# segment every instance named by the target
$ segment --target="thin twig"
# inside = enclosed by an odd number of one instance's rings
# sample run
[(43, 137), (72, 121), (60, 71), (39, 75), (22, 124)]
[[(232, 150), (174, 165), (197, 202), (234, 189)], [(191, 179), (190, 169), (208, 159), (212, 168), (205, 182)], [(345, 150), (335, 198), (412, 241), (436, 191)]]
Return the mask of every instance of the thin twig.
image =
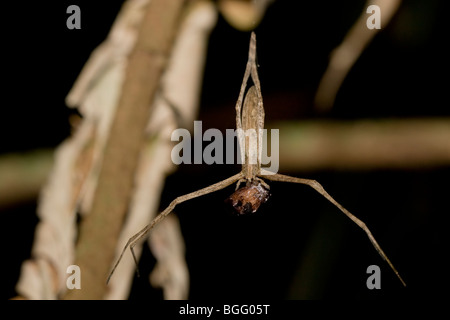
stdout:
[[(279, 154), (280, 158), (280, 169), (284, 171), (342, 169), (350, 170), (395, 169), (410, 169), (431, 168), (450, 165), (450, 118), (418, 118), (416, 119), (388, 119), (345, 121), (294, 121), (268, 122), (267, 128), (276, 128), (280, 130)], [(53, 160), (53, 150), (37, 150), (33, 152), (20, 154), (7, 154), (0, 157), (0, 207), (22, 202), (36, 196), (47, 179)]]
[[(321, 79), (315, 97), (315, 103), (318, 110), (323, 112), (328, 110), (333, 106), (337, 93), (348, 73), (362, 53), (378, 32), (384, 28), (389, 22), (400, 6), (401, 0), (369, 0), (364, 7), (364, 10), (347, 34), (342, 42), (338, 47), (334, 49), (331, 55), (328, 67)], [(368, 29), (366, 25), (366, 21), (368, 17), (366, 10), (369, 5), (376, 5), (380, 7), (381, 15), (381, 29)]]

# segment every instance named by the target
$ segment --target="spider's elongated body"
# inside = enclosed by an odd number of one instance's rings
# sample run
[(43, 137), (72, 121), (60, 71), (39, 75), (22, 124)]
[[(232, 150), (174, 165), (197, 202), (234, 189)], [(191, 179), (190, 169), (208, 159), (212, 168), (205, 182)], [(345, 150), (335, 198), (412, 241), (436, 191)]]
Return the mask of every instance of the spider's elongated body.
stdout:
[[(325, 191), (321, 184), (314, 180), (293, 177), (271, 172), (261, 167), (262, 142), (264, 123), (264, 110), (260, 84), (255, 60), (256, 54), (256, 35), (252, 32), (251, 37), (248, 61), (236, 106), (236, 124), (238, 131), (238, 138), (243, 158), (242, 170), (237, 174), (224, 180), (194, 192), (178, 197), (172, 201), (166, 209), (162, 212), (150, 223), (128, 240), (110, 274), (107, 281), (110, 279), (127, 248), (130, 247), (136, 266), (138, 265), (133, 249), (137, 242), (146, 236), (151, 229), (174, 210), (175, 206), (185, 201), (223, 189), (237, 182), (236, 191), (226, 200), (232, 204), (238, 215), (257, 211), (261, 204), (268, 200), (269, 194), (269, 187), (263, 179), (274, 181), (288, 182), (309, 185), (338, 208), (364, 231), (379, 254), (385, 260), (404, 286), (407, 286), (391, 262), (381, 248), (364, 222), (359, 219), (347, 210)], [(243, 106), (243, 100), (248, 79), (250, 75), (254, 84), (248, 91)], [(245, 186), (238, 190), (238, 186), (245, 181)], [(246, 134), (251, 131), (254, 134)]]

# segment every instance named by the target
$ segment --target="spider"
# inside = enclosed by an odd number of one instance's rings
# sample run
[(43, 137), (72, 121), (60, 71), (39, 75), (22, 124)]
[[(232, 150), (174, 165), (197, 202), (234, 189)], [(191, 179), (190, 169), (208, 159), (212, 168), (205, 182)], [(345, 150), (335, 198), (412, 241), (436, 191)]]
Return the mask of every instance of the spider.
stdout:
[[(107, 280), (108, 282), (122, 258), (125, 251), (129, 247), (137, 268), (138, 262), (133, 249), (136, 244), (143, 238), (180, 203), (223, 189), (237, 182), (236, 190), (226, 201), (232, 205), (235, 211), (239, 215), (256, 212), (262, 203), (266, 202), (269, 196), (269, 186), (263, 179), (275, 181), (303, 184), (310, 186), (333, 204), (364, 231), (380, 256), (385, 260), (401, 282), (405, 287), (406, 284), (378, 243), (365, 223), (351, 213), (326, 192), (320, 183), (315, 180), (293, 177), (271, 172), (261, 167), (262, 143), (264, 123), (264, 111), (261, 91), (256, 62), (256, 36), (253, 31), (251, 35), (248, 59), (240, 92), (236, 105), (236, 124), (241, 152), (243, 159), (241, 172), (219, 182), (199, 190), (175, 198), (164, 211), (155, 217), (153, 221), (130, 238), (123, 249)], [(244, 95), (250, 75), (254, 85), (250, 87), (243, 102)], [(253, 136), (243, 134), (249, 130), (255, 132)], [(245, 182), (245, 186), (239, 189), (240, 184)]]

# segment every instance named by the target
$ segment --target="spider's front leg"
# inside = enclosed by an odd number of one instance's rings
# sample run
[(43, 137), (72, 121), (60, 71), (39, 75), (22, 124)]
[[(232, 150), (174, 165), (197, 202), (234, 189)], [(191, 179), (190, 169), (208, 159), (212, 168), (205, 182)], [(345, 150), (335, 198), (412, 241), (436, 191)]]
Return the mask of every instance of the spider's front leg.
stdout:
[(172, 212), (177, 205), (186, 201), (223, 189), (228, 186), (243, 178), (242, 172), (237, 174), (224, 180), (194, 192), (178, 197), (172, 201), (166, 209), (157, 216), (154, 219), (151, 223), (147, 225), (142, 229), (130, 238), (124, 247), (118, 259), (108, 277), (107, 282), (108, 283), (115, 270), (119, 264), (122, 258), (125, 251), (129, 247), (136, 265), (136, 269), (138, 270), (138, 263), (133, 249), (136, 244), (148, 234), (151, 229), (152, 229), (168, 215)]

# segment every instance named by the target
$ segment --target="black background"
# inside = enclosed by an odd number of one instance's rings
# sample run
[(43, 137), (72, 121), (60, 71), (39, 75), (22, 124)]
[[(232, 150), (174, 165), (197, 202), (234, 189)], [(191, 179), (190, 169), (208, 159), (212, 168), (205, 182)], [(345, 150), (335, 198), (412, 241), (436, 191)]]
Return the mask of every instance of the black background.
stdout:
[[(408, 285), (405, 289), (373, 248), (363, 232), (317, 193), (306, 186), (271, 183), (272, 198), (255, 214), (241, 217), (232, 216), (222, 201), (233, 192), (231, 188), (183, 204), (177, 209), (186, 243), (186, 256), (191, 278), (190, 299), (283, 299), (290, 298), (365, 299), (442, 298), (446, 285), (446, 219), (450, 211), (448, 196), (449, 167), (431, 169), (303, 172), (282, 172), (320, 181), (331, 195), (367, 224)], [(366, 118), (446, 117), (450, 115), (448, 100), (448, 1), (405, 1), (393, 20), (371, 43), (352, 69), (339, 92), (334, 108), (324, 116), (314, 112), (312, 102), (319, 80), (326, 68), (330, 51), (337, 46), (364, 8), (365, 1), (278, 1), (269, 8), (263, 21), (257, 29), (259, 73), (264, 97), (267, 120), (328, 118), (354, 120)], [(2, 13), (2, 112), (0, 118), (0, 150), (2, 154), (55, 147), (70, 135), (69, 115), (76, 112), (65, 107), (64, 99), (92, 50), (104, 40), (123, 1), (66, 1), (36, 2), (5, 3)], [(221, 16), (210, 38), (198, 119), (203, 121), (203, 127), (234, 128), (234, 104), (238, 94), (247, 57), (249, 33), (236, 31)], [(15, 206), (1, 209), (2, 229), (2, 298), (13, 298), (22, 261), (30, 256), (34, 227), (38, 220), (35, 214), (35, 200)], [(168, 178), (161, 202), (162, 209), (175, 197), (211, 184), (238, 172), (237, 166), (180, 165), (176, 173)], [(142, 277), (136, 280), (130, 299), (161, 299), (161, 292), (148, 286), (146, 275), (154, 263), (154, 258), (145, 251), (140, 266)], [(314, 286), (299, 285), (302, 271), (299, 267), (313, 244)], [(80, 5), (82, 15), (82, 30), (68, 30), (66, 8), (72, 4)], [(368, 290), (366, 268), (373, 264), (380, 265), (382, 274), (382, 290)]]

